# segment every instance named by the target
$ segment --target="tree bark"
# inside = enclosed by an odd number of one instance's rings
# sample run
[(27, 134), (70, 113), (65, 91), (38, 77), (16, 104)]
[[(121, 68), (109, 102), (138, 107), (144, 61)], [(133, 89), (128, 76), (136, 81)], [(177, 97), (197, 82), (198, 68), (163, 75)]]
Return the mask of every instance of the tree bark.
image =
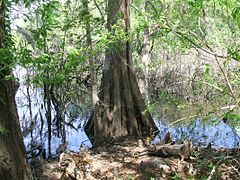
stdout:
[[(143, 40), (143, 46), (141, 54), (141, 62), (143, 66), (140, 70), (140, 79), (139, 77), (138, 82), (140, 89), (140, 91), (145, 98), (147, 103), (149, 103), (148, 85), (149, 85), (148, 79), (149, 77), (149, 66), (151, 57), (150, 50), (151, 52), (150, 41), (150, 29), (151, 28), (147, 27), (144, 29)], [(148, 1), (144, 2), (144, 9), (145, 13), (148, 13), (148, 5), (147, 7)]]
[[(152, 132), (156, 131), (157, 128), (152, 118), (145, 105), (144, 100), (140, 92), (135, 75), (131, 67), (131, 54), (128, 30), (130, 26), (129, 11), (129, 0), (108, 0), (108, 13), (107, 28), (111, 35), (108, 40), (112, 42), (106, 50), (106, 56), (103, 73), (102, 82), (100, 89), (99, 100), (96, 105), (92, 115), (85, 126), (86, 133), (93, 144), (98, 144), (110, 137), (131, 136), (137, 137), (140, 136), (147, 136)], [(125, 37), (118, 37), (117, 34), (121, 33), (122, 31)], [(114, 28), (117, 24), (120, 28)], [(118, 39), (113, 41), (113, 39)]]
[[(92, 49), (92, 43), (91, 30), (90, 17), (90, 13), (88, 5), (89, 1), (87, 0), (82, 0), (83, 5), (84, 9), (85, 20), (86, 40), (86, 45), (90, 52)], [(90, 69), (91, 87), (92, 99), (92, 103), (93, 107), (94, 107), (98, 100), (97, 88), (96, 81), (96, 74), (94, 64), (95, 66), (95, 60), (92, 56), (88, 56), (90, 57), (89, 61)]]
[[(26, 180), (31, 179), (30, 172), (26, 159), (25, 150), (21, 133), (19, 119), (17, 113), (17, 111), (15, 99), (15, 95), (18, 88), (16, 82), (12, 79), (6, 79), (7, 76), (11, 75), (11, 71), (5, 61), (8, 55), (8, 58), (12, 57), (8, 54), (4, 54), (3, 59), (0, 63), (0, 179), (7, 180), (7, 179), (16, 180)], [(6, 41), (6, 35), (4, 19), (4, 1), (0, 0), (0, 50), (2, 55), (7, 52)]]

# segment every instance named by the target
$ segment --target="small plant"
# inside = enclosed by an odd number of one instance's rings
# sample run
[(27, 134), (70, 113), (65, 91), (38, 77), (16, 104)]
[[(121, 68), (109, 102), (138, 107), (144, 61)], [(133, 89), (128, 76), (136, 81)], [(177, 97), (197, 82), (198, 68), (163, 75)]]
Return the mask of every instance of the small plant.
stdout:
[(134, 180), (135, 179), (133, 175), (128, 175), (127, 178), (129, 180)]
[(176, 172), (175, 171), (175, 175), (170, 179), (175, 180), (181, 180), (182, 179), (180, 175)]

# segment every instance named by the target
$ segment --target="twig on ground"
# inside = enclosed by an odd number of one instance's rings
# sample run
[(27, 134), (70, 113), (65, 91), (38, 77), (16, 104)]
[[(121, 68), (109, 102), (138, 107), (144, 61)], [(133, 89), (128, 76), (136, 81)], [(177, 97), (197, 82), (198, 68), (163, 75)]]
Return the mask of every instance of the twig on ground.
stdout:
[(207, 179), (207, 180), (211, 180), (213, 175), (214, 175), (214, 174), (216, 170), (216, 166), (214, 166), (210, 174)]

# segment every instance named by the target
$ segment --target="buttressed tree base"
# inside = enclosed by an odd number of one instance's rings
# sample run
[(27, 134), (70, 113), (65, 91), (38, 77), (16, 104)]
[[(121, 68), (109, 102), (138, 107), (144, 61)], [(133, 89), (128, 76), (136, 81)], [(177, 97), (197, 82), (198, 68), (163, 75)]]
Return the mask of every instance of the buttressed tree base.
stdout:
[(147, 109), (143, 98), (140, 92), (135, 75), (131, 68), (131, 56), (130, 43), (128, 39), (128, 30), (130, 26), (129, 9), (129, 0), (108, 0), (108, 15), (107, 28), (111, 35), (116, 37), (116, 29), (112, 26), (119, 26), (125, 36), (114, 41), (106, 50), (106, 55), (104, 67), (101, 88), (100, 86), (99, 100), (96, 105), (93, 113), (85, 127), (86, 134), (87, 134), (93, 144), (98, 144), (110, 137), (132, 136), (136, 137), (141, 136), (146, 136), (157, 130), (157, 128), (150, 114)]

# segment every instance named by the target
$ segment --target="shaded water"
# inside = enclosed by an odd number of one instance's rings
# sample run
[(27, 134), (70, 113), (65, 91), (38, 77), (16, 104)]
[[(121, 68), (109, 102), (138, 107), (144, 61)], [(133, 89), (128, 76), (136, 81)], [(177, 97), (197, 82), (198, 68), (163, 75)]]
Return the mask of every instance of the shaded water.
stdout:
[(175, 142), (180, 142), (186, 139), (192, 140), (193, 144), (197, 146), (206, 147), (210, 142), (212, 146), (212, 147), (219, 148), (223, 147), (226, 148), (236, 148), (240, 146), (240, 137), (236, 130), (229, 125), (225, 123), (221, 120), (216, 124), (214, 125), (207, 123), (202, 122), (199, 117), (194, 120), (194, 121), (188, 124), (182, 124), (174, 126), (170, 126), (162, 121), (159, 122), (158, 125), (160, 131), (159, 133), (154, 140), (154, 143), (162, 142), (165, 136), (169, 131), (172, 135), (174, 143)]
[[(16, 96), (16, 100), (20, 122), (21, 128), (23, 133), (23, 137), (24, 143), (26, 147), (27, 152), (31, 152), (34, 147), (40, 147), (47, 150), (48, 144), (48, 133), (46, 117), (45, 116), (46, 112), (45, 108), (43, 104), (43, 90), (31, 87), (27, 88), (25, 77), (27, 73), (25, 69), (18, 67), (15, 71), (15, 75), (20, 83), (20, 87), (17, 92)], [(74, 118), (72, 118), (66, 115), (65, 118), (65, 122), (71, 124), (74, 128), (70, 127), (72, 126), (65, 125), (66, 133), (67, 149), (74, 151), (79, 151), (80, 145), (83, 144), (90, 148), (91, 144), (83, 130), (83, 125), (85, 121), (90, 112), (80, 113), (78, 109), (73, 106), (75, 105), (69, 104), (66, 109), (67, 113), (79, 113)], [(52, 155), (56, 154), (56, 150), (62, 142), (62, 138), (57, 136), (56, 127), (55, 129), (56, 114), (52, 104), (52, 127), (51, 150)], [(30, 110), (30, 105), (31, 107), (31, 113)], [(42, 130), (40, 129), (42, 125)]]

